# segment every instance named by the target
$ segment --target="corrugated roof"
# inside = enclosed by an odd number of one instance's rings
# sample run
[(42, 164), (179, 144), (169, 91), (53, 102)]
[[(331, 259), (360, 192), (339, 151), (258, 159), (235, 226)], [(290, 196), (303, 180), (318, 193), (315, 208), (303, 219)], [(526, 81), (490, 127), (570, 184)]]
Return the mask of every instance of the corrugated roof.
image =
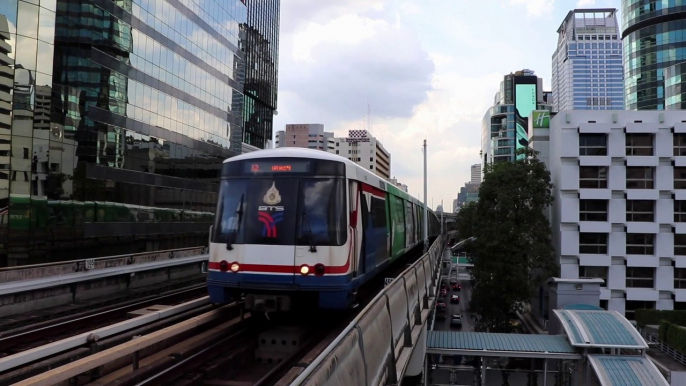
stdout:
[(520, 352), (561, 353), (576, 353), (575, 350), (569, 343), (563, 335), (539, 335), (473, 332), (428, 331), (427, 342), (427, 349), (480, 350), (486, 350)]
[(570, 310), (603, 310), (603, 308), (587, 304), (571, 304), (566, 306), (562, 307), (563, 309)]
[(648, 345), (629, 321), (616, 311), (578, 310), (553, 310), (562, 323), (572, 346), (601, 347), (616, 347), (636, 349), (647, 349)]
[(600, 382), (601, 386), (668, 386), (669, 384), (658, 370), (651, 360), (644, 356), (626, 356), (604, 355), (589, 355), (590, 362)]

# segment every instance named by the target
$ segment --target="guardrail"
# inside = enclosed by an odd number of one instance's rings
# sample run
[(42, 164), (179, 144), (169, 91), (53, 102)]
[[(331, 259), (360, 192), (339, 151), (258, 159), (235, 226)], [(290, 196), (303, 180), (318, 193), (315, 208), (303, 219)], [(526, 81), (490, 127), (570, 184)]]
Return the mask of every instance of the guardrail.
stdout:
[(189, 248), (132, 254), (45, 264), (14, 267), (0, 269), (0, 294), (9, 294), (46, 288), (83, 281), (124, 274), (192, 263), (201, 262), (208, 259), (205, 246)]
[[(444, 247), (443, 237), (438, 237), (427, 253), (384, 288), (360, 313), (355, 319), (324, 351), (321, 355), (296, 378), (291, 385), (363, 385), (372, 386), (399, 383), (408, 367), (416, 345), (426, 344), (420, 340), (425, 336), (425, 326), (435, 299), (435, 291), (440, 275), (441, 257)], [(420, 357), (423, 365), (424, 355)]]
[(650, 334), (646, 332), (644, 328), (637, 328), (642, 337), (646, 340), (649, 345), (653, 345), (676, 361), (686, 366), (686, 355), (666, 344), (657, 338), (654, 334)]

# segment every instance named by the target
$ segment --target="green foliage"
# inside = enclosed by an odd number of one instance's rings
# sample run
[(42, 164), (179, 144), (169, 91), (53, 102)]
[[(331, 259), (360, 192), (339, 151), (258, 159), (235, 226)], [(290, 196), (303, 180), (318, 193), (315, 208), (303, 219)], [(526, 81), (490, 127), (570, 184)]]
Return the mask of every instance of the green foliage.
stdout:
[(473, 265), (472, 275), (477, 284), (474, 289), (471, 303), (472, 311), (478, 314), (477, 330), (496, 332), (511, 332), (510, 318), (514, 311), (522, 311), (523, 307), (547, 278), (557, 275), (559, 269), (551, 242), (551, 227), (543, 212), (553, 201), (550, 174), (543, 163), (537, 159), (537, 153), (530, 149), (520, 151), (525, 157), (514, 162), (507, 162), (488, 165), (479, 192), (479, 201), (464, 216), (465, 221), (469, 220), (471, 225), (462, 224), (458, 231), (473, 235), (477, 239), (472, 243)]
[(635, 311), (635, 320), (640, 327), (644, 327), (647, 325), (655, 325), (659, 324), (662, 319), (680, 326), (686, 326), (686, 310), (665, 310), (643, 309), (639, 309)]
[(682, 353), (686, 353), (686, 328), (677, 325), (667, 321), (661, 321), (659, 334), (660, 340), (664, 341), (668, 345), (672, 347), (676, 350)]

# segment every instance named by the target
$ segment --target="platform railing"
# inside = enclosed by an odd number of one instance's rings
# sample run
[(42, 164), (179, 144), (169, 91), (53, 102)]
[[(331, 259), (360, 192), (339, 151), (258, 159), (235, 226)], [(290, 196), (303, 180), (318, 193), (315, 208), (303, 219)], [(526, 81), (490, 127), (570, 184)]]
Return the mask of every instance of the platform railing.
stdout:
[(425, 254), (396, 278), (377, 295), (333, 342), (300, 375), (291, 385), (318, 385), (337, 386), (360, 385), (373, 386), (398, 384), (403, 377), (413, 357), (420, 357), (423, 366), (424, 352), (419, 356), (413, 350), (425, 349), (425, 339), (425, 329), (430, 311), (434, 304), (436, 289), (440, 276), (441, 259), (444, 248), (444, 238), (439, 236)]
[(686, 355), (677, 350), (670, 346), (660, 340), (653, 334), (648, 333), (645, 329), (641, 328), (637, 328), (639, 332), (649, 345), (653, 346), (657, 348), (662, 352), (669, 356), (676, 361), (686, 366)]

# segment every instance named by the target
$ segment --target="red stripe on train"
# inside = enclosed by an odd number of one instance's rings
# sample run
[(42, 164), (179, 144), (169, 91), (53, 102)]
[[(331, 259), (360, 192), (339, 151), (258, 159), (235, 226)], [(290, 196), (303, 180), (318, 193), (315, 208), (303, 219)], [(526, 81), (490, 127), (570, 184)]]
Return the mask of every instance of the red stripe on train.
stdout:
[(367, 184), (361, 183), (363, 192), (367, 192), (385, 199), (387, 193), (380, 189)]
[[(239, 263), (240, 268), (239, 272), (273, 273), (288, 274), (300, 274), (300, 266), (269, 265), (259, 264), (243, 264)], [(349, 258), (344, 266), (325, 266), (325, 274), (343, 274), (348, 272), (350, 264)], [(214, 270), (220, 270), (220, 262), (209, 262), (209, 269)], [(310, 267), (314, 267), (314, 265), (310, 265)]]

